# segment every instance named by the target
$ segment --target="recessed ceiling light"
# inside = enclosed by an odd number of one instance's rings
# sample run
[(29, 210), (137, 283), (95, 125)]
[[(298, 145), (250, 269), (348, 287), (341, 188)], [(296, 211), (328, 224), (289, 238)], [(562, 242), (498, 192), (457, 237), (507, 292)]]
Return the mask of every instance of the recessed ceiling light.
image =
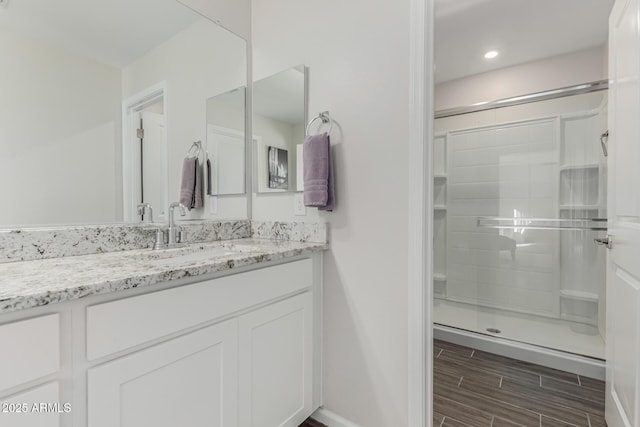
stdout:
[(484, 58), (488, 59), (492, 59), (498, 56), (499, 53), (496, 51), (489, 51), (485, 53)]

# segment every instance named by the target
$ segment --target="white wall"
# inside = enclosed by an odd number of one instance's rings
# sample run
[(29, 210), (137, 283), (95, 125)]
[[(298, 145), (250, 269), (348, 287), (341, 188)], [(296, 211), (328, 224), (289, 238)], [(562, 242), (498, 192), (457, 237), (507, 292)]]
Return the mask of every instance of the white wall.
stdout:
[(337, 207), (333, 213), (319, 213), (309, 207), (307, 217), (293, 217), (293, 195), (254, 197), (253, 218), (257, 220), (320, 220), (329, 222), (331, 247), (325, 257), (324, 278), (324, 400), (326, 408), (362, 426), (373, 427), (382, 426), (395, 427), (407, 425), (408, 389), (407, 364), (407, 263), (409, 82), (409, 2), (386, 1), (382, 2), (328, 0), (320, 4), (307, 0), (259, 0), (252, 3), (254, 75), (270, 75), (302, 63), (309, 66), (309, 116), (328, 109), (335, 121), (332, 137), (335, 166)]
[[(213, 96), (246, 84), (246, 45), (244, 40), (207, 20), (202, 19), (137, 60), (123, 70), (123, 98), (127, 98), (162, 81), (167, 81), (168, 161), (169, 203), (179, 199), (182, 162), (192, 142), (197, 140), (206, 141), (206, 100)], [(192, 210), (189, 214), (188, 218), (247, 218), (246, 195), (218, 197), (218, 213), (212, 216), (207, 205), (209, 201), (205, 199), (205, 208)]]
[(0, 35), (0, 50), (3, 56), (2, 75), (0, 82), (0, 181), (0, 193), (6, 206), (0, 213), (0, 225), (24, 225), (107, 223), (121, 220), (121, 183), (119, 143), (120, 135), (120, 91), (121, 79), (119, 70), (3, 29)]
[(606, 62), (606, 51), (605, 47), (601, 47), (532, 62), (442, 83), (435, 87), (434, 98), (434, 105), (435, 111), (443, 109), (470, 105), (474, 103), (499, 99), (604, 79), (607, 75)]

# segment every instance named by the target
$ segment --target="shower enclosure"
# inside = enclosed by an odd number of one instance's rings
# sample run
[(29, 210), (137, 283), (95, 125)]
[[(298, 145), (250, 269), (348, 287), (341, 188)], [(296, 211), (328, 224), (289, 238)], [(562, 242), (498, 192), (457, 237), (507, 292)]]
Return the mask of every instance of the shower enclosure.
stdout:
[(453, 109), (436, 113), (435, 121), (434, 168), (434, 323), (459, 330), (496, 337), (604, 360), (605, 249), (593, 241), (606, 235), (606, 122), (607, 101), (604, 81), (592, 84), (498, 102), (480, 107)]

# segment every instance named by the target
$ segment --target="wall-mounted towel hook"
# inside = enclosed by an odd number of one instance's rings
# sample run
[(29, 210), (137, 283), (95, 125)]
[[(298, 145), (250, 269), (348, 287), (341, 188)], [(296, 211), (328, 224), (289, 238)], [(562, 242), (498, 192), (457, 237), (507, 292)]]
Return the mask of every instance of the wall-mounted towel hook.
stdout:
[(329, 111), (323, 111), (316, 116), (312, 119), (309, 122), (306, 127), (305, 131), (305, 135), (309, 135), (309, 130), (311, 125), (317, 120), (321, 120), (323, 124), (328, 123), (329, 123), (329, 128), (326, 134), (330, 134), (333, 126), (333, 121), (329, 113)]
[[(187, 153), (187, 157), (190, 158), (199, 157), (202, 147), (201, 141), (195, 141), (191, 146), (188, 151)], [(194, 150), (195, 147), (195, 152)]]

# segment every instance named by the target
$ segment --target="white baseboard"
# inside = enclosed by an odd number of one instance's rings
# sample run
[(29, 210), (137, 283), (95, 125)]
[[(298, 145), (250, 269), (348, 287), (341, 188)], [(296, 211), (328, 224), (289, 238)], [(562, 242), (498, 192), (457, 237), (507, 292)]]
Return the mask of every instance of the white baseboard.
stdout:
[(330, 427), (361, 427), (356, 424), (324, 408), (320, 407), (310, 416), (315, 420)]

